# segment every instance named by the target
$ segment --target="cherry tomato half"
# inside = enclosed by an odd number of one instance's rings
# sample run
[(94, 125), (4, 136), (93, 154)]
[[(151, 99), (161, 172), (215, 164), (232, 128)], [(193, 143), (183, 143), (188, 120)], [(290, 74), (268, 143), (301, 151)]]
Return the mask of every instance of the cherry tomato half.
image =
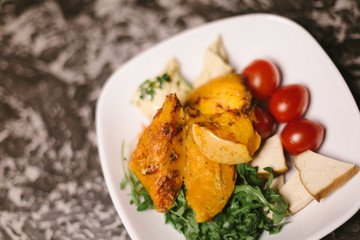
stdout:
[(268, 107), (270, 112), (277, 122), (288, 122), (297, 118), (301, 117), (305, 112), (308, 106), (309, 102), (309, 93), (306, 87), (302, 85), (298, 84), (293, 84), (291, 85), (283, 86), (275, 90), (272, 94), (269, 100)]
[(257, 132), (258, 132), (262, 139), (265, 139), (272, 135), (276, 126), (276, 123), (273, 117), (265, 111), (259, 107), (256, 107), (255, 109), (255, 113), (256, 119), (254, 122), (254, 127)]
[(254, 97), (258, 99), (258, 100), (262, 100), (268, 98), (272, 92), (276, 89), (280, 82), (280, 74), (278, 68), (272, 63), (266, 60), (260, 59), (254, 61), (244, 69), (243, 74), (246, 80), (245, 81), (250, 90)]
[(318, 123), (304, 118), (300, 118), (292, 121), (286, 124), (280, 135), (281, 141), (283, 146), (287, 152), (291, 154), (296, 155), (305, 151), (310, 150), (314, 151), (319, 148), (323, 140), (324, 136), (324, 127)]

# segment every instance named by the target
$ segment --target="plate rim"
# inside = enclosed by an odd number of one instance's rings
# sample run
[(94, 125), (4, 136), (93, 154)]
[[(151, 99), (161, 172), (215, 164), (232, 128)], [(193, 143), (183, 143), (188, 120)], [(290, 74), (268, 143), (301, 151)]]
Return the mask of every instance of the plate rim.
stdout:
[[(107, 186), (110, 197), (122, 222), (131, 238), (136, 239), (140, 239), (137, 233), (131, 225), (133, 225), (123, 216), (125, 215), (123, 209), (118, 205), (116, 193), (113, 189), (116, 188), (115, 183), (111, 181), (109, 173), (110, 169), (105, 158), (105, 150), (102, 146), (102, 141), (99, 141), (100, 136), (103, 132), (100, 120), (101, 118), (100, 114), (101, 112), (103, 99), (105, 98), (103, 94), (109, 88), (111, 83), (116, 79), (116, 75), (124, 68), (146, 55), (165, 44), (168, 44), (175, 39), (182, 37), (204, 28), (210, 28), (216, 24), (226, 24), (226, 22), (235, 21), (244, 18), (263, 18), (267, 20), (276, 21), (285, 24), (289, 24), (297, 28), (310, 37), (328, 59), (341, 78), (347, 92), (348, 97), (350, 97), (354, 109), (358, 109), (358, 107), (348, 85), (335, 64), (319, 43), (306, 29), (296, 22), (288, 18), (276, 14), (266, 13), (251, 13), (249, 14), (244, 14), (220, 19), (202, 24), (202, 25), (187, 29), (157, 43), (138, 53), (121, 65), (117, 67), (105, 82), (102, 88), (96, 104), (95, 127), (98, 143), (98, 150), (100, 163), (105, 182)], [(328, 224), (332, 226), (330, 231), (319, 231), (312, 235), (313, 237), (320, 238), (325, 236), (333, 231), (343, 224), (359, 211), (360, 207), (360, 200), (358, 206), (353, 208), (357, 211), (349, 211), (339, 219), (331, 224)], [(360, 112), (358, 111), (357, 117), (360, 119)]]

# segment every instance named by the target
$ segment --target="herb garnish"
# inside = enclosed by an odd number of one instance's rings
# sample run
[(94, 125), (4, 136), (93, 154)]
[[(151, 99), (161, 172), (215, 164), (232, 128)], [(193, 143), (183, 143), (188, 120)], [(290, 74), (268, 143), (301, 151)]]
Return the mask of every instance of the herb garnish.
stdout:
[[(284, 198), (270, 187), (274, 177), (270, 168), (264, 168), (270, 173), (268, 181), (258, 177), (257, 169), (243, 163), (236, 166), (238, 176), (234, 191), (223, 211), (214, 217), (213, 221), (207, 221), (203, 223), (197, 223), (195, 219), (195, 213), (187, 204), (185, 197), (186, 188), (183, 186), (173, 206), (165, 215), (165, 223), (169, 223), (177, 230), (185, 235), (186, 239), (191, 240), (225, 240), (245, 239), (248, 240), (258, 239), (265, 230), (271, 234), (278, 233), (285, 223), (281, 223), (284, 217), (289, 214), (287, 210), (288, 206)], [(124, 164), (125, 159), (123, 154), (124, 150), (124, 142), (122, 148), (122, 152), (123, 168), (125, 177), (121, 185), (122, 189), (125, 187), (126, 183), (130, 183), (131, 189), (131, 204), (136, 204), (138, 211), (154, 208), (151, 198), (145, 189), (132, 172), (127, 173)], [(267, 216), (271, 211), (273, 220)]]
[(166, 82), (171, 82), (171, 80), (170, 76), (166, 73), (165, 73), (161, 76), (156, 77), (154, 80), (147, 80), (139, 86), (140, 92), (141, 92), (140, 97), (140, 99), (148, 99), (153, 100), (155, 93), (155, 89), (158, 88), (163, 89), (163, 83)]

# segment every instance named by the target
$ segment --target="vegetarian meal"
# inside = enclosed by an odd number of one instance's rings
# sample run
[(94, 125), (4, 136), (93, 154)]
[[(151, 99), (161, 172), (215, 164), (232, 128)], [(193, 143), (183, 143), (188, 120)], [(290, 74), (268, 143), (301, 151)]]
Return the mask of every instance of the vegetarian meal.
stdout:
[[(187, 239), (258, 239), (265, 230), (274, 235), (287, 223), (285, 217), (299, 211), (315, 198), (318, 202), (349, 180), (359, 171), (358, 166), (315, 153), (323, 141), (325, 128), (321, 124), (303, 117), (309, 105), (309, 91), (305, 86), (298, 84), (280, 86), (281, 82), (279, 68), (269, 60), (258, 59), (249, 64), (240, 75), (227, 61), (227, 55), (219, 35), (215, 42), (206, 49), (203, 70), (192, 86), (180, 74), (180, 65), (175, 59), (171, 59), (160, 74), (140, 85), (132, 101), (151, 122), (139, 136), (137, 147), (133, 150), (128, 167), (123, 165), (125, 177), (120, 187), (130, 184), (132, 193), (131, 203), (136, 204), (138, 211), (152, 209), (165, 214), (165, 221), (184, 234)], [(285, 183), (284, 173), (288, 172), (288, 160), (284, 154), (284, 150), (295, 157), (293, 159), (296, 170)], [(285, 125), (280, 133), (276, 133), (278, 123)]]

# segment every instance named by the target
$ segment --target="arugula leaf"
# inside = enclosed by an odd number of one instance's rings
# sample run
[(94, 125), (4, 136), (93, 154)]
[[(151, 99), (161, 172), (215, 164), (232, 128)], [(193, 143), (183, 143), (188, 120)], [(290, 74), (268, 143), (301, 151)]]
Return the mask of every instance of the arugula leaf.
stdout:
[(170, 223), (175, 229), (184, 234), (187, 239), (196, 239), (199, 234), (199, 225), (195, 219), (195, 214), (193, 210), (188, 206), (185, 197), (185, 189), (183, 186), (172, 208), (165, 214), (165, 223)]
[(272, 182), (274, 178), (272, 171), (273, 170), (269, 167), (263, 169), (267, 171), (270, 173), (268, 178), (268, 182), (265, 188), (264, 194), (266, 198), (271, 204), (272, 208), (269, 209), (271, 209), (273, 213), (272, 218), (273, 216), (273, 222), (274, 224), (278, 224), (282, 221), (285, 216), (290, 215), (290, 213), (286, 210), (288, 209), (288, 205), (285, 199), (273, 189), (270, 187)]
[[(195, 215), (192, 209), (188, 207), (185, 198), (185, 193), (186, 189), (183, 187), (177, 200), (169, 212), (165, 214), (166, 223), (172, 224), (176, 230), (183, 233), (188, 240), (193, 240), (197, 239), (204, 240), (221, 240), (225, 239), (229, 240), (238, 239), (250, 240), (259, 238), (264, 230), (272, 234), (279, 232), (285, 223), (280, 223), (285, 216), (289, 214), (287, 210), (288, 208), (286, 201), (274, 190), (270, 186), (273, 179), (273, 175), (271, 169), (267, 169), (270, 173), (267, 185), (266, 180), (258, 177), (257, 169), (245, 164), (240, 164), (235, 167), (239, 176), (233, 193), (223, 211), (216, 216), (212, 221), (207, 221), (203, 223), (196, 223), (195, 219)], [(268, 217), (269, 211), (273, 211), (273, 221)]]
[(135, 204), (137, 207), (137, 211), (143, 211), (147, 209), (153, 209), (155, 208), (151, 198), (149, 194), (143, 185), (139, 181), (134, 173), (128, 170), (128, 168), (125, 164), (126, 159), (124, 156), (124, 142), (123, 140), (121, 150), (122, 166), (124, 174), (124, 177), (121, 182), (120, 187), (121, 190), (125, 189), (126, 185), (129, 184), (131, 189), (131, 197), (130, 204)]

